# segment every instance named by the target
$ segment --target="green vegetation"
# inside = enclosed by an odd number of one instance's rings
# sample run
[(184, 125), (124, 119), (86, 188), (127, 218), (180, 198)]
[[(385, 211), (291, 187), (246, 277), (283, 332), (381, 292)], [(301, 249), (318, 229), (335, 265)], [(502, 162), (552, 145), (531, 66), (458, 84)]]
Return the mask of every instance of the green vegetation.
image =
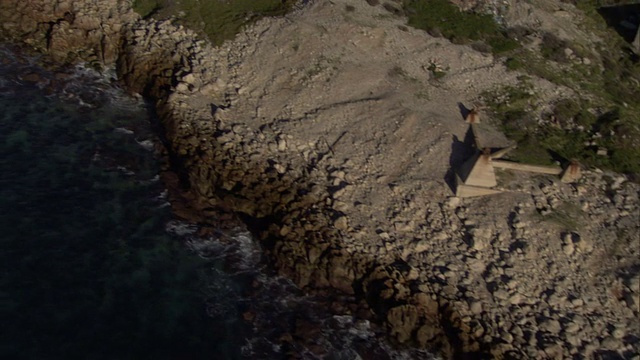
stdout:
[[(503, 28), (489, 15), (464, 12), (447, 0), (404, 0), (404, 8), (411, 26), (424, 30), (434, 36), (442, 36), (457, 44), (469, 44), (476, 50), (502, 56), (508, 69), (527, 73), (572, 89), (579, 95), (571, 99), (564, 99), (553, 105), (552, 111), (541, 122), (533, 118), (534, 111), (538, 109), (537, 99), (528, 82), (522, 80), (518, 86), (509, 86), (490, 93), (482, 94), (496, 120), (508, 137), (518, 142), (519, 148), (512, 155), (517, 160), (547, 165), (555, 160), (577, 159), (587, 166), (596, 166), (638, 176), (640, 172), (640, 105), (640, 63), (638, 55), (631, 52), (627, 43), (609, 27), (598, 12), (598, 7), (626, 2), (619, 1), (569, 1), (588, 14), (581, 26), (607, 40), (599, 49), (590, 49), (585, 45), (564, 40), (551, 33), (537, 33), (525, 28)], [(531, 35), (540, 38), (541, 42), (538, 48), (527, 47)], [(607, 149), (607, 156), (597, 155), (597, 149)]]
[[(537, 163), (549, 163), (555, 158), (574, 158), (589, 166), (596, 166), (630, 174), (640, 174), (640, 85), (640, 64), (638, 56), (631, 52), (628, 46), (598, 13), (598, 7), (628, 2), (608, 0), (565, 1), (575, 5), (587, 15), (580, 26), (606, 40), (598, 49), (593, 49), (591, 44), (579, 44), (562, 39), (550, 33), (540, 33), (521, 27), (506, 28), (497, 23), (491, 15), (464, 12), (447, 0), (403, 0), (401, 10), (388, 4), (387, 9), (397, 15), (404, 13), (408, 18), (408, 25), (424, 30), (432, 35), (444, 37), (457, 44), (468, 44), (478, 51), (489, 52), (502, 57), (508, 69), (527, 73), (572, 89), (579, 95), (574, 98), (559, 101), (543, 121), (534, 120), (532, 113), (538, 106), (536, 97), (525, 81), (516, 87), (509, 87), (483, 96), (497, 120), (508, 136), (519, 142), (519, 150), (514, 153), (519, 160)], [(134, 0), (134, 9), (142, 15), (160, 18), (176, 16), (182, 24), (206, 36), (216, 45), (233, 38), (243, 26), (265, 16), (283, 15), (294, 6), (295, 0), (237, 0), (215, 1), (183, 0)], [(446, 75), (446, 68), (427, 68), (436, 80)], [(531, 37), (542, 39), (539, 47), (531, 47)], [(607, 156), (596, 156), (597, 148), (607, 148)], [(347, 12), (354, 11), (352, 7), (344, 7)], [(373, 6), (379, 1), (369, 1)]]
[(554, 211), (546, 215), (542, 216), (542, 220), (546, 221), (550, 221), (555, 223), (567, 231), (577, 231), (583, 226), (584, 216), (582, 210), (574, 204), (567, 202), (562, 202)]
[(416, 78), (411, 76), (401, 67), (397, 65), (396, 65), (389, 70), (389, 75), (394, 77), (401, 78), (405, 81), (413, 83), (417, 83), (420, 81)]
[(171, 0), (134, 0), (134, 10), (144, 17), (150, 16), (161, 18), (177, 15), (182, 24), (208, 37), (215, 45), (219, 45), (226, 40), (231, 39), (246, 25), (266, 16), (276, 16), (283, 15), (294, 6), (295, 0), (238, 0), (216, 1), (183, 0), (179, 2)]
[(464, 12), (447, 0), (404, 0), (404, 6), (408, 19), (408, 24), (413, 27), (427, 31), (431, 35), (444, 37), (457, 44), (468, 44), (474, 42), (481, 41), (490, 46), (492, 52), (498, 54), (513, 50), (520, 47), (519, 43), (508, 36), (508, 32), (496, 23), (492, 17), (488, 15)]
[[(595, 166), (629, 174), (640, 174), (640, 153), (637, 142), (640, 137), (638, 131), (636, 114), (629, 114), (629, 108), (615, 106), (608, 111), (596, 115), (593, 110), (595, 102), (583, 98), (563, 99), (554, 104), (552, 112), (542, 122), (533, 117), (538, 103), (533, 87), (525, 78), (516, 86), (506, 86), (496, 91), (483, 93), (483, 98), (494, 114), (494, 119), (508, 137), (518, 143), (518, 148), (509, 155), (513, 160), (542, 165), (551, 164), (555, 161), (564, 161), (575, 159), (588, 166)], [(597, 155), (597, 150), (602, 148), (607, 149), (607, 156)]]
[(143, 18), (149, 16), (159, 9), (160, 5), (159, 0), (133, 0), (133, 7), (134, 11), (141, 15)]
[(438, 80), (444, 77), (447, 73), (449, 69), (448, 67), (444, 69), (441, 65), (434, 62), (431, 62), (427, 68), (428, 71), (430, 72), (433, 79)]

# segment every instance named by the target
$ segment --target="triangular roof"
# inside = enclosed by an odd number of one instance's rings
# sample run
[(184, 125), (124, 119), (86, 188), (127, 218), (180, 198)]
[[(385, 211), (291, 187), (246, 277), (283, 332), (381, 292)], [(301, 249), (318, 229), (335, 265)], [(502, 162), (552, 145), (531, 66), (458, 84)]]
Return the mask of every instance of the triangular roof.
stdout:
[(489, 188), (496, 186), (497, 182), (494, 169), (491, 163), (491, 159), (490, 155), (484, 154), (476, 154), (464, 163), (459, 170), (459, 174), (461, 179), (465, 185)]

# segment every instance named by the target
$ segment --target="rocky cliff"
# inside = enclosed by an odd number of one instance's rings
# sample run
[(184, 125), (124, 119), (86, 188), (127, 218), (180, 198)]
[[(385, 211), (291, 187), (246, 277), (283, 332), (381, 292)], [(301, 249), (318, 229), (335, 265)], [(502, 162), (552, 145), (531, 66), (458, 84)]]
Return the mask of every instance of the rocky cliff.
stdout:
[[(618, 355), (627, 356), (638, 352), (638, 274), (638, 186), (619, 174), (588, 171), (580, 184), (563, 184), (553, 179), (503, 173), (505, 193), (488, 198), (464, 199), (453, 197), (446, 181), (449, 168), (458, 161), (452, 153), (466, 129), (459, 112), (459, 102), (470, 103), (483, 91), (518, 83), (518, 73), (509, 72), (493, 57), (404, 26), (405, 20), (373, 2), (357, 1), (318, 2), (282, 18), (264, 20), (217, 49), (188, 30), (169, 21), (141, 20), (131, 11), (127, 1), (104, 0), (81, 3), (50, 0), (24, 2), (2, 1), (3, 36), (34, 46), (59, 61), (85, 60), (116, 66), (121, 80), (132, 91), (142, 94), (155, 103), (172, 166), (179, 175), (183, 195), (200, 221), (217, 208), (232, 212), (248, 223), (271, 257), (275, 268), (309, 293), (340, 293), (352, 304), (342, 309), (379, 320), (397, 342), (435, 349), (446, 357), (480, 356), (526, 358), (556, 358)], [(572, 91), (534, 78), (534, 91), (547, 101)], [(447, 70), (444, 76), (434, 76), (433, 65)]]

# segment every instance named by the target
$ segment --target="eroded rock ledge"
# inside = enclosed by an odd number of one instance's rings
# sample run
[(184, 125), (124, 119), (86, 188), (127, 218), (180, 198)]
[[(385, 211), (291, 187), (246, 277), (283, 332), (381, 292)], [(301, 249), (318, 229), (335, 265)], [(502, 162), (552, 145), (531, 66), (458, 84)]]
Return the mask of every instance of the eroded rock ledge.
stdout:
[(354, 296), (386, 323), (392, 336), (402, 343), (413, 342), (421, 346), (440, 350), (445, 354), (453, 353), (443, 324), (457, 342), (465, 337), (458, 337), (455, 313), (446, 302), (439, 302), (427, 284), (419, 280), (417, 271), (400, 259), (365, 251), (351, 252), (342, 245), (345, 237), (351, 236), (345, 214), (333, 208), (332, 188), (346, 185), (340, 177), (339, 169), (328, 169), (320, 163), (332, 154), (330, 149), (313, 154), (312, 162), (304, 161), (287, 145), (287, 138), (275, 126), (255, 129), (240, 123), (228, 123), (223, 119), (226, 109), (233, 106), (233, 99), (225, 98), (215, 70), (216, 65), (211, 55), (214, 50), (204, 43), (195, 41), (194, 33), (165, 22), (141, 21), (126, 30), (122, 55), (118, 61), (119, 74), (129, 88), (154, 100), (176, 167), (180, 169), (199, 209), (203, 211), (212, 207), (221, 207), (257, 221), (262, 218), (268, 225), (260, 229), (254, 228), (270, 253), (279, 272), (289, 277), (301, 288), (311, 292), (334, 290)]
[[(452, 197), (442, 180), (448, 167), (452, 135), (462, 136), (465, 130), (456, 113), (456, 101), (468, 100), (497, 84), (513, 84), (517, 75), (506, 71), (489, 56), (407, 29), (398, 18), (387, 18), (383, 8), (351, 0), (355, 10), (339, 21), (343, 3), (319, 2), (314, 13), (291, 27), (288, 21), (265, 22), (246, 32), (241, 40), (215, 50), (188, 30), (167, 21), (140, 20), (125, 1), (4, 0), (0, 5), (4, 36), (48, 53), (57, 61), (83, 60), (117, 67), (119, 77), (130, 90), (144, 95), (155, 104), (173, 167), (180, 176), (183, 194), (202, 221), (217, 207), (240, 215), (251, 223), (278, 271), (310, 293), (339, 292), (359, 306), (359, 314), (372, 314), (396, 341), (429, 348), (448, 357), (568, 358), (638, 353), (638, 331), (632, 327), (638, 313), (638, 187), (619, 175), (586, 171), (583, 184), (565, 185), (546, 179), (519, 178), (505, 194), (490, 199), (464, 200)], [(426, 63), (446, 59), (449, 72), (443, 79), (423, 81)], [(531, 79), (541, 99), (551, 99), (563, 90), (538, 79)], [(276, 51), (278, 56), (264, 59), (263, 54)], [(318, 43), (303, 42), (317, 35)]]
[(11, 1), (3, 2), (3, 31), (6, 38), (21, 41), (49, 54), (56, 62), (97, 61), (108, 66), (116, 62), (119, 75), (128, 88), (154, 101), (174, 164), (182, 174), (197, 209), (219, 207), (256, 219), (266, 219), (269, 225), (259, 231), (260, 240), (265, 242), (279, 272), (291, 278), (298, 286), (309, 291), (336, 290), (364, 301), (388, 327), (391, 335), (402, 343), (413, 341), (420, 346), (439, 350), (446, 355), (453, 353), (442, 324), (447, 324), (452, 336), (456, 330), (455, 318), (446, 318), (451, 312), (446, 303), (439, 303), (427, 284), (419, 281), (416, 270), (403, 261), (366, 252), (350, 252), (341, 246), (344, 237), (348, 237), (347, 218), (330, 206), (333, 200), (328, 190), (333, 186), (331, 180), (339, 177), (336, 170), (333, 174), (318, 164), (331, 152), (315, 154), (315, 165), (293, 160), (285, 138), (274, 128), (252, 129), (239, 124), (226, 124), (219, 114), (231, 104), (224, 98), (210, 59), (214, 50), (190, 31), (167, 21), (140, 20), (123, 1), (97, 1), (80, 5), (76, 2), (51, 0), (35, 2)]

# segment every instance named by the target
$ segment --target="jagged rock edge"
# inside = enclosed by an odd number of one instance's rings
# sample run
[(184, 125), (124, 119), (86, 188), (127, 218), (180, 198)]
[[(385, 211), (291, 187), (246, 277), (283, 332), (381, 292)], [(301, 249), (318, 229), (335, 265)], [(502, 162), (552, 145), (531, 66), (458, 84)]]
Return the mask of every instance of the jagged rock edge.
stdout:
[[(168, 150), (174, 160), (174, 168), (181, 172), (193, 199), (197, 199), (197, 208), (218, 207), (241, 214), (247, 223), (255, 225), (257, 219), (268, 218), (270, 225), (263, 228), (251, 228), (267, 248), (279, 273), (288, 277), (305, 290), (332, 289), (364, 299), (388, 329), (390, 334), (401, 343), (411, 342), (421, 347), (429, 347), (448, 357), (453, 356), (452, 342), (463, 352), (471, 347), (462, 339), (470, 339), (459, 331), (456, 313), (449, 303), (440, 303), (433, 299), (428, 285), (419, 281), (414, 269), (401, 261), (388, 264), (378, 264), (374, 254), (351, 254), (340, 246), (341, 238), (348, 235), (347, 231), (337, 229), (332, 224), (338, 214), (327, 205), (327, 190), (313, 191), (316, 186), (329, 176), (321, 169), (315, 168), (312, 175), (290, 169), (285, 175), (273, 170), (269, 162), (269, 150), (265, 142), (259, 150), (264, 161), (252, 161), (251, 166), (245, 166), (248, 155), (242, 149), (242, 140), (234, 143), (220, 141), (225, 135), (235, 133), (230, 126), (215, 120), (215, 112), (209, 120), (216, 124), (209, 134), (191, 134), (190, 121), (201, 121), (182, 108), (178, 90), (166, 90), (182, 82), (178, 74), (191, 74), (192, 69), (182, 67), (177, 62), (139, 67), (142, 62), (135, 57), (137, 40), (132, 41), (135, 31), (130, 28), (124, 35), (123, 47), (118, 62), (119, 75), (129, 89), (142, 94), (153, 102), (163, 128)], [(184, 48), (185, 53), (171, 56), (145, 56), (154, 60), (172, 58), (183, 64), (195, 60), (197, 55)], [(211, 147), (194, 145), (193, 138), (212, 138)], [(244, 163), (243, 172), (236, 172), (234, 167)], [(180, 49), (180, 44), (175, 45), (160, 49)], [(225, 183), (237, 184), (225, 191)], [(319, 254), (309, 256), (315, 248)], [(284, 197), (290, 199), (285, 203), (280, 200)], [(151, 24), (164, 24), (150, 21), (145, 27)]]
[[(200, 47), (195, 34), (166, 21), (142, 20), (119, 2), (102, 12), (99, 4), (86, 4), (93, 11), (77, 17), (74, 6), (65, 9), (62, 5), (50, 12), (56, 19), (46, 19), (47, 11), (29, 13), (24, 6), (11, 14), (21, 14), (20, 20), (28, 19), (28, 26), (19, 29), (4, 27), (8, 38), (27, 44), (41, 52), (45, 52), (56, 62), (86, 61), (111, 66), (116, 62), (119, 77), (130, 91), (142, 94), (152, 102), (162, 127), (162, 132), (173, 167), (179, 174), (193, 207), (202, 211), (212, 207), (218, 207), (256, 219), (269, 219), (270, 225), (256, 230), (258, 238), (265, 243), (278, 271), (289, 277), (302, 289), (333, 289), (365, 300), (399, 343), (411, 343), (437, 351), (445, 357), (466, 355), (478, 349), (478, 345), (460, 325), (459, 316), (451, 303), (436, 297), (428, 284), (420, 282), (414, 269), (401, 261), (379, 264), (374, 254), (350, 253), (340, 246), (341, 239), (349, 234), (347, 229), (336, 229), (334, 219), (341, 215), (326, 205), (328, 197), (325, 170), (315, 167), (310, 173), (293, 169), (277, 170), (269, 157), (267, 143), (261, 144), (262, 158), (253, 156), (249, 166), (245, 159), (241, 141), (220, 140), (231, 133), (231, 139), (238, 136), (230, 126), (216, 119), (215, 105), (209, 114), (194, 112), (180, 101), (194, 91), (191, 84), (180, 86), (191, 72)], [(213, 128), (206, 127), (211, 143), (202, 145), (190, 122), (211, 123)], [(106, 32), (102, 17), (90, 18), (94, 14), (109, 13), (116, 6), (119, 16), (107, 16), (112, 23)], [(151, 56), (139, 48), (150, 43), (161, 53)], [(160, 46), (162, 40), (169, 40), (168, 45)], [(310, 255), (314, 249), (320, 249), (319, 254)], [(148, 40), (142, 45), (136, 37)], [(178, 38), (176, 34), (181, 32), (187, 36)], [(258, 192), (255, 186), (264, 186)]]

